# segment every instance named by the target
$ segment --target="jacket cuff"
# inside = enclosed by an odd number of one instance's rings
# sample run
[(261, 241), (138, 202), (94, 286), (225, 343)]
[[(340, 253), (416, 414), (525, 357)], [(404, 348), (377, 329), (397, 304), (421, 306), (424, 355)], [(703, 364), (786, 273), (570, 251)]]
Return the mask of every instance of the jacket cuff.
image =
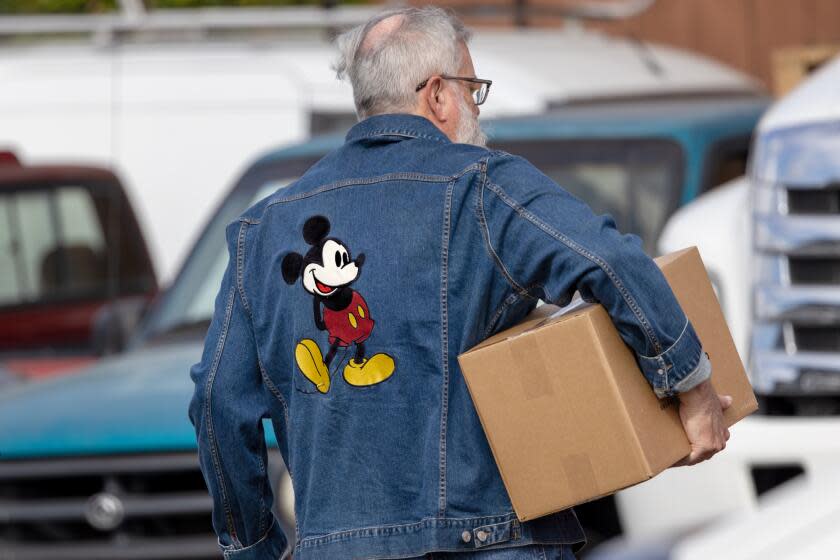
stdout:
[(286, 549), (288, 545), (288, 541), (286, 536), (276, 519), (272, 514), (272, 522), (266, 534), (259, 540), (255, 543), (246, 547), (237, 548), (233, 545), (223, 545), (219, 540), (219, 546), (223, 553), (224, 560), (286, 560), (290, 555)]
[(666, 350), (656, 356), (639, 356), (638, 360), (642, 372), (653, 388), (656, 395), (660, 399), (674, 396), (693, 387), (709, 377), (711, 373), (711, 364), (702, 349), (702, 345), (691, 323), (687, 320), (684, 329), (676, 341)]
[(711, 363), (707, 353), (703, 352), (700, 358), (700, 361), (696, 369), (681, 380), (672, 386), (672, 390), (678, 394), (683, 393), (695, 387), (704, 381), (708, 380), (711, 376)]

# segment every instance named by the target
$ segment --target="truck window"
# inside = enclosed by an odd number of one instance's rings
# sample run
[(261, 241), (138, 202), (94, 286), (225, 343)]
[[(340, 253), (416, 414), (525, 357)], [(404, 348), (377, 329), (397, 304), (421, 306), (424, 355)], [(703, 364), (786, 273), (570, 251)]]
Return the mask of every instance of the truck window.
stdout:
[(320, 134), (337, 133), (345, 133), (358, 122), (355, 112), (340, 111), (314, 111), (310, 112), (309, 133), (312, 136)]
[[(253, 204), (297, 179), (297, 174), (286, 178), (270, 177), (263, 181), (250, 181), (234, 190), (227, 198), (194, 249), (183, 269), (168, 292), (165, 302), (158, 306), (157, 313), (153, 313), (146, 326), (145, 336), (157, 337), (196, 328), (206, 330), (212, 317), (216, 295), (219, 289), (229, 258), (227, 246), (224, 239), (224, 226), (238, 214)], [(299, 165), (295, 171), (303, 172), (308, 167)]]
[[(55, 224), (51, 218), (50, 202), (47, 193), (22, 193), (12, 199), (13, 211), (17, 219), (16, 245), (19, 253), (22, 283), (21, 288), (23, 298), (30, 300), (37, 299), (42, 292), (46, 291), (46, 283), (42, 275), (42, 270), (47, 268), (47, 257), (55, 254), (59, 247)], [(54, 258), (49, 260), (54, 263)]]
[(58, 215), (62, 230), (63, 241), (67, 246), (80, 245), (86, 246), (98, 252), (104, 251), (104, 238), (102, 226), (99, 220), (90, 194), (86, 189), (79, 187), (67, 187), (57, 191)]
[(16, 301), (19, 297), (19, 292), (20, 288), (17, 277), (17, 266), (15, 260), (15, 240), (12, 236), (12, 232), (10, 220), (10, 205), (8, 201), (8, 197), (0, 197), (0, 306), (5, 302)]
[(570, 193), (585, 201), (596, 214), (608, 213), (615, 219), (618, 229), (624, 233), (634, 233), (641, 238), (649, 254), (655, 254), (655, 243), (666, 220), (676, 208), (683, 190), (683, 155), (681, 146), (667, 139), (588, 139), (506, 142), (495, 147), (523, 156)]
[(701, 186), (701, 192), (707, 192), (723, 184), (746, 174), (747, 162), (749, 154), (750, 142), (750, 136), (737, 136), (714, 143), (710, 148), (704, 166), (703, 182)]
[(83, 187), (69, 185), (58, 188), (17, 190), (0, 195), (0, 294), (0, 306), (18, 305), (48, 300), (63, 300), (101, 295), (106, 289), (107, 268), (104, 231), (89, 190)]

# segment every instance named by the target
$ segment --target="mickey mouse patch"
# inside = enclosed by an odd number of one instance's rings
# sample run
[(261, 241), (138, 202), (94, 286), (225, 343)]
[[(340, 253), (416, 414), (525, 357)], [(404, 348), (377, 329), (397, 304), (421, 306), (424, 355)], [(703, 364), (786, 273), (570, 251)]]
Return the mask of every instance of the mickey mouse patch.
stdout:
[(317, 342), (309, 338), (302, 339), (296, 345), (295, 356), (300, 372), (322, 393), (329, 392), (331, 381), (330, 365), (339, 349), (355, 345), (355, 354), (344, 367), (343, 374), (345, 381), (351, 385), (359, 387), (375, 385), (389, 379), (395, 369), (394, 358), (384, 353), (378, 353), (366, 358), (365, 341), (370, 337), (375, 324), (367, 303), (360, 293), (349, 287), (358, 279), (366, 256), (361, 252), (354, 260), (344, 242), (328, 235), (332, 226), (325, 216), (317, 215), (308, 218), (303, 227), (303, 239), (311, 247), (304, 256), (293, 251), (285, 255), (281, 264), (284, 281), (293, 286), (299, 279), (303, 289), (312, 296), (314, 324), (317, 328), (328, 333), (329, 350), (324, 358)]

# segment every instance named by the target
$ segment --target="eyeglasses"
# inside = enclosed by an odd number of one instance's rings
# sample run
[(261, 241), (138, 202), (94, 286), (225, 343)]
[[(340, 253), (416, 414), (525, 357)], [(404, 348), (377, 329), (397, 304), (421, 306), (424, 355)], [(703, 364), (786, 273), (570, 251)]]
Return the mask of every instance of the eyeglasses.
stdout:
[[(470, 77), (463, 77), (441, 74), (439, 78), (446, 79), (452, 79), (470, 82), (480, 86), (476, 89), (471, 88), (471, 94), (476, 105), (482, 105), (488, 96), (490, 85), (492, 84), (492, 80), (482, 79)], [(431, 77), (423, 81), (416, 87), (416, 91), (419, 91), (426, 86)]]

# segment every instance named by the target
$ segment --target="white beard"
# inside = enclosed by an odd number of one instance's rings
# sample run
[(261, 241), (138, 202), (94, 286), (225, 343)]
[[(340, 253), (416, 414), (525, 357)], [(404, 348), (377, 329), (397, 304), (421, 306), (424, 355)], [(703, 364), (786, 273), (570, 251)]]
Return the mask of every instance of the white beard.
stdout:
[(482, 130), (477, 118), (473, 115), (467, 102), (460, 96), (458, 96), (459, 118), (459, 122), (456, 131), (456, 139), (458, 143), (463, 143), (475, 145), (481, 147), (486, 147), (487, 139), (486, 133)]

